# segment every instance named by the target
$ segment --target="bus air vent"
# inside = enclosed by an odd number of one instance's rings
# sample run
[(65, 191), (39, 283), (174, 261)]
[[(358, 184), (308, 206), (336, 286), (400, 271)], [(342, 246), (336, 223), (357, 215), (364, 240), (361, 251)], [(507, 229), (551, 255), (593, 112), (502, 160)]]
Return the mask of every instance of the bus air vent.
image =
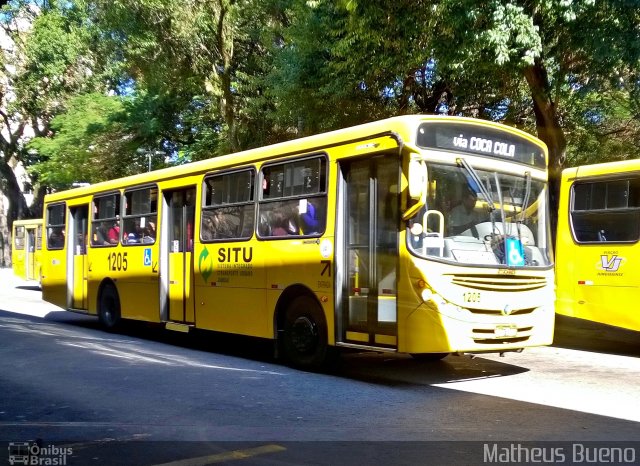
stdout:
[(478, 274), (454, 274), (448, 275), (451, 279), (451, 283), (473, 289), (510, 292), (529, 291), (543, 288), (546, 284), (546, 280), (544, 277), (516, 275)]

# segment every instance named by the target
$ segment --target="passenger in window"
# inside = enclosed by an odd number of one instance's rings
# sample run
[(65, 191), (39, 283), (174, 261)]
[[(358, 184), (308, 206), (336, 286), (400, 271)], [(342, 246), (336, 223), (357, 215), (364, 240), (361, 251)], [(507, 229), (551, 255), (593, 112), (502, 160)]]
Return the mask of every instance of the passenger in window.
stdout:
[(143, 231), (142, 242), (145, 243), (150, 244), (155, 242), (156, 231), (156, 227), (155, 223), (151, 221), (147, 221), (145, 229)]
[(64, 245), (64, 241), (65, 233), (63, 229), (59, 228), (53, 228), (49, 236), (49, 248), (62, 248)]
[(214, 238), (232, 238), (236, 236), (236, 229), (230, 220), (230, 214), (226, 214), (216, 209), (212, 218), (214, 233)]
[(101, 222), (99, 223), (94, 223), (94, 233), (92, 239), (92, 245), (97, 246), (107, 245), (110, 244), (108, 240), (108, 230), (105, 223)]
[(307, 201), (300, 204), (299, 208), (302, 213), (299, 215), (300, 221), (300, 225), (303, 235), (310, 235), (319, 233), (320, 227), (319, 213), (313, 203)]
[(135, 244), (140, 243), (141, 239), (141, 230), (138, 223), (137, 225), (137, 222), (135, 226), (134, 224), (134, 230), (126, 234), (125, 238), (127, 244)]
[(108, 232), (107, 239), (110, 245), (111, 244), (117, 244), (119, 241), (119, 235), (120, 231), (119, 220), (114, 222)]
[(271, 236), (279, 236), (298, 235), (299, 231), (295, 215), (292, 208), (289, 206), (285, 206), (280, 209), (274, 211), (271, 226)]

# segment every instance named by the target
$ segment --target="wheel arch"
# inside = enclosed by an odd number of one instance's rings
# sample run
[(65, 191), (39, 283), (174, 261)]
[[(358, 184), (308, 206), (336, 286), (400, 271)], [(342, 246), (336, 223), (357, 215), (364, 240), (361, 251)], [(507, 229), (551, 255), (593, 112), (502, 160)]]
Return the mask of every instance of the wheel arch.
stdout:
[(102, 280), (99, 286), (98, 291), (96, 297), (96, 311), (99, 315), (100, 310), (102, 294), (103, 294), (104, 290), (107, 286), (112, 286), (118, 295), (119, 298), (119, 292), (115, 281), (108, 277)]
[(277, 342), (279, 340), (279, 336), (284, 330), (286, 315), (288, 308), (295, 298), (302, 296), (307, 296), (313, 299), (321, 310), (326, 323), (327, 319), (324, 315), (324, 309), (316, 295), (310, 288), (302, 284), (298, 283), (289, 286), (282, 292), (276, 304), (274, 312), (274, 338)]

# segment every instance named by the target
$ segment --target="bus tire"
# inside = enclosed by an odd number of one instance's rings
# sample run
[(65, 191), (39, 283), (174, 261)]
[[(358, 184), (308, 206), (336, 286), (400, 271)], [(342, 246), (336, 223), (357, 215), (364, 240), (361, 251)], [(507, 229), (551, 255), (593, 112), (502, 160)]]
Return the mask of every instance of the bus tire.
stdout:
[(98, 315), (100, 323), (108, 330), (115, 330), (120, 323), (121, 318), (119, 297), (116, 289), (113, 284), (105, 284), (100, 295)]
[(442, 360), (444, 358), (450, 354), (448, 353), (411, 353), (411, 356), (415, 359), (421, 361), (429, 362), (429, 361), (433, 362)]
[(317, 369), (323, 366), (327, 359), (328, 351), (328, 335), (326, 322), (321, 308), (315, 300), (308, 296), (297, 296), (287, 308), (284, 326), (283, 345), (286, 358), (289, 363), (296, 367), (308, 369)]

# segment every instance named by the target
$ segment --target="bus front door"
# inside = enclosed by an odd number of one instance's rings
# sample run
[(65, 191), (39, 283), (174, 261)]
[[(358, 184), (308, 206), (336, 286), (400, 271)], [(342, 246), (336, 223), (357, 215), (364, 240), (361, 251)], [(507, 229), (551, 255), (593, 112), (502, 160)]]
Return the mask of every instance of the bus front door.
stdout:
[(67, 252), (68, 276), (68, 306), (73, 309), (77, 309), (84, 310), (88, 309), (87, 302), (88, 276), (88, 263), (86, 254), (87, 240), (87, 233), (88, 205), (82, 205), (69, 208), (71, 217), (70, 228), (67, 238), (68, 244)]
[(26, 228), (26, 233), (25, 240), (26, 238), (25, 250), (26, 258), (25, 262), (26, 270), (26, 276), (27, 280), (36, 280), (36, 266), (35, 262), (36, 240), (36, 228)]
[(195, 323), (195, 309), (193, 271), (194, 223), (196, 190), (194, 186), (189, 188), (165, 192), (165, 204), (168, 208), (168, 218), (166, 224), (168, 229), (167, 234), (168, 241), (164, 243), (163, 247), (168, 248), (167, 263), (168, 271), (162, 272), (168, 276), (168, 321), (189, 324)]
[(397, 348), (396, 280), (398, 261), (398, 188), (399, 160), (396, 156), (378, 156), (370, 159), (354, 161), (342, 166), (342, 184), (341, 204), (343, 229), (340, 234), (344, 252), (343, 295), (348, 299), (342, 299), (341, 315), (341, 337), (344, 343), (377, 347)]

